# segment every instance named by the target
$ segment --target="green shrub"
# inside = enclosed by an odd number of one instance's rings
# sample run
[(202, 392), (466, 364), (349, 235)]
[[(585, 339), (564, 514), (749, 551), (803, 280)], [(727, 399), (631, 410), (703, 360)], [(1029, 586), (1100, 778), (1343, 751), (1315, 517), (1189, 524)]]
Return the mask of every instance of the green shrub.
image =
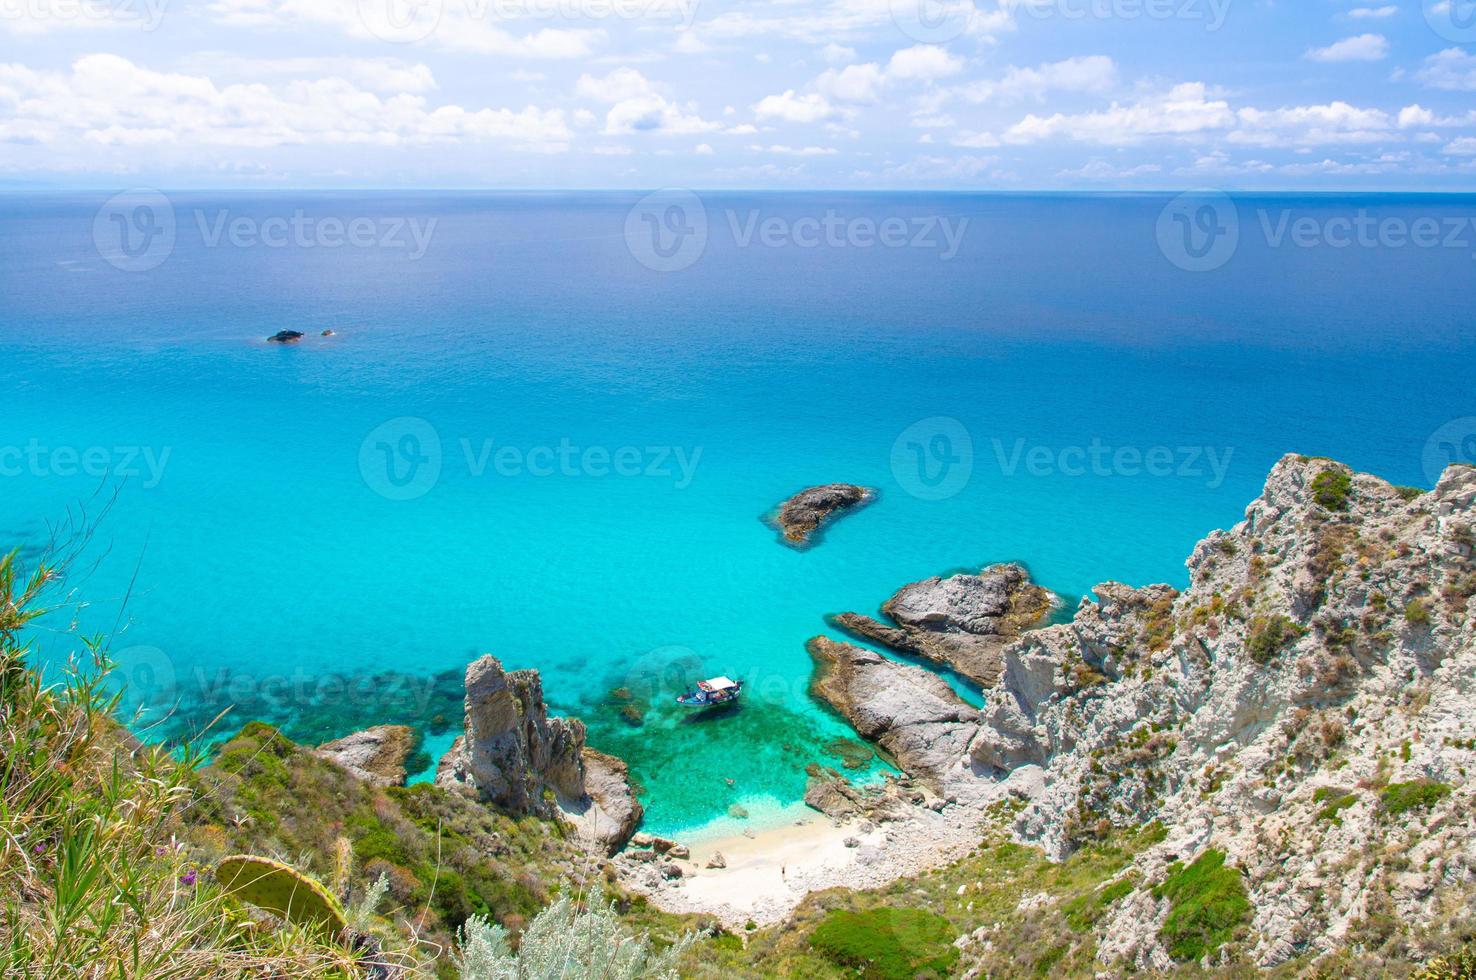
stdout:
[(1407, 623), (1414, 626), (1427, 626), (1430, 622), (1430, 612), (1426, 603), (1419, 599), (1414, 599), (1407, 604), (1404, 611), (1404, 617)]
[(462, 980), (505, 980), (509, 978), (569, 978), (573, 980), (679, 980), (678, 963), (697, 937), (690, 933), (663, 949), (658, 949), (646, 934), (633, 932), (622, 924), (612, 905), (596, 889), (582, 911), (570, 896), (565, 894), (535, 917), (523, 934), (514, 953), (505, 927), (476, 916), (467, 922), (458, 945), (457, 964)]
[(1251, 909), (1240, 874), (1237, 870), (1225, 866), (1226, 853), (1216, 850), (1208, 850), (1186, 868), (1177, 862), (1169, 867), (1168, 878), (1153, 890), (1155, 896), (1169, 899), (1172, 907), (1160, 933), (1172, 957), (1182, 961), (1196, 961), (1217, 950), (1234, 937), (1238, 929), (1248, 922)]
[(1305, 631), (1286, 616), (1278, 615), (1267, 617), (1256, 617), (1251, 621), (1247, 641), (1247, 651), (1253, 660), (1261, 664), (1269, 664), (1286, 647), (1301, 637)]
[(1426, 491), (1420, 488), (1411, 486), (1395, 486), (1394, 489), (1405, 502), (1412, 501), (1423, 495)]
[(1422, 970), (1415, 974), (1412, 980), (1476, 980), (1476, 945), (1469, 945), (1454, 953), (1438, 957), (1430, 961)]
[(1320, 473), (1312, 482), (1313, 497), (1316, 503), (1330, 511), (1348, 511), (1352, 485), (1352, 477), (1345, 469), (1329, 468)]
[(1425, 809), (1434, 805), (1452, 792), (1452, 787), (1446, 784), (1428, 780), (1419, 780), (1405, 783), (1391, 783), (1382, 791), (1381, 796), (1386, 811), (1391, 815), (1400, 815), (1414, 809)]
[(1065, 903), (1062, 910), (1068, 923), (1072, 928), (1083, 931), (1094, 925), (1111, 905), (1130, 894), (1136, 886), (1135, 880), (1129, 876), (1110, 883), (1098, 890), (1081, 895)]
[(927, 910), (880, 907), (858, 912), (838, 910), (830, 912), (810, 936), (811, 947), (836, 964), (854, 970), (866, 980), (911, 980), (920, 975), (946, 976), (958, 957), (958, 950), (951, 945), (956, 931), (946, 919)]
[(1341, 826), (1342, 820), (1339, 812), (1356, 804), (1358, 798), (1356, 794), (1350, 793), (1344, 794), (1337, 790), (1327, 787), (1318, 789), (1314, 794), (1314, 802), (1327, 804), (1317, 812), (1316, 819), (1331, 822), (1335, 825)]

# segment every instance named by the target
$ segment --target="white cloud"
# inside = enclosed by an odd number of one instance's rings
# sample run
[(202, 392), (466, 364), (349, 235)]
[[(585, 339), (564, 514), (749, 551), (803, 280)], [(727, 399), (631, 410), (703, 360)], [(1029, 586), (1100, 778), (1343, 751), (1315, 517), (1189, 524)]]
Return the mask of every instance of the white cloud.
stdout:
[(218, 84), (207, 76), (153, 71), (113, 54), (92, 54), (77, 59), (68, 71), (37, 71), (22, 65), (0, 65), (0, 101), (14, 107), (0, 127), (0, 140), (20, 134), (46, 142), (74, 140), (110, 145), (173, 144), (191, 148), (206, 146), (263, 147), (304, 144), (365, 144), (389, 146), (423, 143), (489, 141), (516, 150), (563, 150), (572, 136), (561, 109), (469, 109), (453, 103), (431, 107), (423, 96), (406, 94), (383, 97), (338, 77), (290, 80), (274, 84)]
[(821, 56), (828, 62), (834, 64), (840, 64), (852, 62), (857, 58), (856, 49), (830, 42), (821, 51)]
[(879, 101), (881, 88), (886, 84), (887, 76), (876, 63), (852, 64), (840, 70), (828, 70), (816, 79), (816, 86), (823, 94), (840, 102), (859, 104), (872, 104)]
[(896, 51), (889, 60), (886, 70), (888, 78), (898, 80), (931, 81), (955, 75), (963, 69), (965, 60), (952, 54), (940, 45), (922, 44)]
[(697, 144), (693, 151), (694, 155), (705, 156), (714, 155), (714, 150), (708, 143)]
[(290, 78), (341, 78), (370, 91), (393, 94), (430, 92), (438, 87), (429, 66), (390, 58), (308, 57), (284, 58), (257, 58), (238, 56), (223, 52), (205, 52), (181, 59), (180, 66), (185, 71), (209, 75), (217, 81), (236, 80), (252, 82), (267, 78), (280, 82)]
[(1448, 155), (1459, 156), (1476, 156), (1476, 137), (1462, 137), (1451, 142), (1444, 148), (1443, 152)]
[(768, 96), (756, 103), (753, 110), (759, 120), (775, 120), (799, 123), (814, 123), (828, 118), (837, 113), (835, 109), (821, 94), (798, 95), (791, 89), (781, 94)]
[(1398, 125), (1400, 129), (1422, 128), (1454, 128), (1476, 126), (1476, 110), (1468, 110), (1464, 115), (1448, 116), (1441, 116), (1418, 104), (1402, 108), (1398, 116)]
[(607, 115), (604, 132), (608, 135), (625, 135), (644, 132), (677, 135), (687, 135), (711, 132), (722, 128), (720, 124), (702, 119), (693, 106), (680, 106), (657, 94), (646, 94), (625, 99), (612, 106)]
[(1331, 63), (1361, 61), (1376, 61), (1384, 59), (1388, 54), (1388, 41), (1383, 35), (1370, 33), (1343, 39), (1327, 47), (1310, 49), (1305, 55), (1307, 59), (1320, 62)]
[(1113, 104), (1105, 110), (1072, 115), (1058, 113), (1048, 117), (1029, 115), (1006, 131), (1003, 139), (1009, 143), (1029, 143), (1056, 137), (1107, 144), (1124, 144), (1137, 142), (1149, 137), (1181, 136), (1232, 127), (1236, 117), (1225, 100), (1211, 100), (1203, 83), (1183, 83), (1160, 96), (1151, 97), (1132, 105)]
[(622, 67), (613, 70), (601, 78), (583, 73), (575, 83), (575, 95), (608, 104), (612, 104), (655, 93), (655, 87), (638, 70), (628, 67)]
[[(448, 3), (425, 5), (415, 8), (416, 15), (428, 17), (422, 24), (412, 18), (406, 37), (436, 47), (521, 59), (567, 59), (588, 57), (605, 35), (601, 28), (540, 28), (518, 35), (500, 25), (516, 21), (488, 17), (486, 4)], [(386, 4), (363, 3), (359, 0), (213, 0), (204, 9), (218, 23), (232, 27), (270, 28), (298, 32), (323, 27), (333, 28), (350, 37), (377, 43), (402, 36), (397, 29), (375, 20), (389, 11)]]
[(1460, 48), (1449, 48), (1426, 58), (1422, 67), (1416, 75), (1417, 80), (1431, 88), (1454, 91), (1476, 91), (1476, 55), (1469, 54)]
[(702, 40), (695, 30), (685, 29), (678, 32), (678, 39), (672, 49), (681, 54), (701, 54), (710, 50), (710, 46)]
[(1309, 146), (1325, 144), (1376, 142), (1387, 138), (1392, 124), (1389, 115), (1381, 110), (1357, 108), (1345, 102), (1337, 101), (1329, 104), (1263, 110), (1254, 108), (1242, 108), (1236, 113), (1240, 128), (1226, 137), (1230, 142), (1271, 147), (1288, 145)]
[(1376, 7), (1360, 7), (1352, 9), (1347, 14), (1350, 18), (1359, 19), (1385, 19), (1397, 15), (1399, 11), (1398, 6), (1390, 4)]
[(763, 152), (782, 155), (803, 156), (821, 156), (834, 155), (838, 152), (835, 148), (814, 146), (794, 147), (786, 145), (749, 145), (748, 150), (756, 152)]
[(1010, 67), (1001, 78), (980, 80), (945, 90), (935, 101), (940, 104), (955, 97), (976, 104), (992, 101), (1009, 102), (1030, 99), (1043, 103), (1048, 95), (1061, 92), (1094, 94), (1108, 92), (1118, 84), (1117, 67), (1109, 56), (1095, 55), (1074, 57), (1055, 62), (1044, 63), (1032, 68)]

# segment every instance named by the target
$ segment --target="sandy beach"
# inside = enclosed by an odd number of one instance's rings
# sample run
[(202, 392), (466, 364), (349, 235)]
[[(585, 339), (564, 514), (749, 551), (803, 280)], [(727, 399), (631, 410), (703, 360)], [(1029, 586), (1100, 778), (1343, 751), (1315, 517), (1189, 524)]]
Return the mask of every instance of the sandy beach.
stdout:
[[(628, 851), (615, 862), (628, 886), (647, 895), (658, 907), (678, 913), (694, 912), (712, 915), (731, 928), (740, 929), (750, 921), (763, 926), (786, 919), (809, 893), (833, 887), (877, 888), (901, 876), (916, 874), (965, 856), (979, 841), (980, 810), (972, 807), (946, 807), (941, 813), (916, 806), (906, 820), (877, 824), (862, 820), (839, 823), (807, 807), (797, 806), (785, 811), (794, 818), (782, 825), (732, 836), (698, 837), (689, 844), (690, 856), (669, 862), (681, 869), (681, 877), (665, 879), (652, 862), (635, 860)], [(725, 866), (709, 869), (708, 862), (719, 853)]]

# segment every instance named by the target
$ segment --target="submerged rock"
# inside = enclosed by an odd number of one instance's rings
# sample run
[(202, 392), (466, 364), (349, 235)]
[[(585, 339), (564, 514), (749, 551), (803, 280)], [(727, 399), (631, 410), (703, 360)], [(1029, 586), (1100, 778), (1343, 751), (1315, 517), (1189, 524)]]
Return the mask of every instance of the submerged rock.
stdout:
[(629, 839), (644, 812), (628, 784), (628, 772), (622, 761), (586, 747), (584, 724), (577, 719), (549, 718), (537, 670), (505, 671), (499, 661), (488, 654), (466, 669), (465, 734), (457, 738), (438, 766), (437, 784), (462, 789), (507, 811), (571, 820), (583, 839), (610, 854), (620, 849)]
[(857, 507), (874, 498), (874, 490), (850, 484), (837, 483), (807, 488), (789, 498), (780, 505), (774, 521), (786, 543), (797, 546), (808, 545), (821, 525), (838, 513)]
[(830, 621), (841, 629), (884, 646), (921, 657), (947, 667), (987, 688), (999, 677), (1004, 647), (1026, 630), (1041, 623), (1057, 603), (1053, 594), (1031, 581), (1027, 571), (1015, 563), (989, 566), (976, 574), (958, 574), (946, 578), (934, 577), (904, 586), (882, 605), (882, 612), (897, 625), (889, 625), (852, 611), (833, 616)]
[(418, 748), (419, 738), (414, 729), (400, 725), (380, 725), (320, 745), (313, 753), (340, 766), (355, 778), (381, 786), (404, 786), (407, 777), (406, 760)]
[(302, 332), (293, 330), (282, 330), (277, 333), (267, 338), (268, 342), (280, 343), (284, 344), (291, 343), (295, 343), (301, 340), (304, 335)]

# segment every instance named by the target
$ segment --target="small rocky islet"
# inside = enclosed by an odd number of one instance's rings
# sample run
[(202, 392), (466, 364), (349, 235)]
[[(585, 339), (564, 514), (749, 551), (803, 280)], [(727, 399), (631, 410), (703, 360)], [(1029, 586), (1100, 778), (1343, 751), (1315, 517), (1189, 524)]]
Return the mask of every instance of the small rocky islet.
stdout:
[(793, 547), (804, 548), (815, 544), (822, 527), (844, 513), (860, 507), (875, 499), (876, 491), (858, 485), (843, 483), (833, 483), (806, 488), (786, 499), (772, 513), (768, 520), (778, 530), (783, 541)]

